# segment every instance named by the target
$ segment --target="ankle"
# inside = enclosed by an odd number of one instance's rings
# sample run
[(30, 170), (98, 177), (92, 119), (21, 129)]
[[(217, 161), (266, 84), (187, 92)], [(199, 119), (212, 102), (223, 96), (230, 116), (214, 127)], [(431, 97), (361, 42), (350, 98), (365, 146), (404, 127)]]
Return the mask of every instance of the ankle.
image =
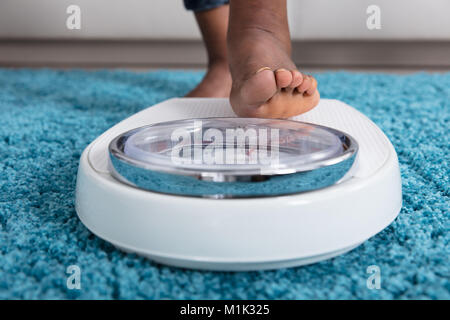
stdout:
[(267, 41), (275, 42), (279, 46), (290, 56), (291, 54), (291, 44), (290, 35), (288, 30), (281, 30), (277, 28), (273, 28), (254, 25), (250, 26), (247, 26), (235, 32), (230, 32), (229, 34), (228, 43), (229, 51), (236, 50), (236, 47), (242, 47), (242, 43), (251, 43), (255, 47), (264, 47)]
[(224, 87), (231, 86), (232, 79), (228, 62), (220, 61), (209, 62), (208, 65), (207, 70), (204, 79), (205, 80), (209, 82), (215, 82), (219, 81)]
[(219, 58), (214, 57), (216, 58), (209, 58), (208, 60), (208, 64), (207, 66), (208, 70), (213, 70), (211, 69), (218, 70), (226, 71), (229, 69), (228, 66), (228, 59), (223, 57), (217, 57)]
[(291, 50), (289, 29), (286, 5), (286, 0), (249, 0), (247, 1), (237, 1), (231, 2), (230, 9), (229, 26), (227, 36), (228, 49), (230, 50), (230, 46), (238, 46), (243, 43), (242, 39), (245, 38), (249, 40), (253, 37), (270, 38), (275, 39), (289, 54)]

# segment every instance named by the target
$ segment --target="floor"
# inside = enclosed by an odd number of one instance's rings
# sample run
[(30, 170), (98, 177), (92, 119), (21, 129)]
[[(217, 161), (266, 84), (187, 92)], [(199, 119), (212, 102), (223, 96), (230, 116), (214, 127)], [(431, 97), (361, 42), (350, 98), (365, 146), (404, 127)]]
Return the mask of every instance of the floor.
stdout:
[[(136, 72), (101, 70), (0, 69), (0, 250), (0, 299), (289, 299), (450, 299), (449, 224), (448, 206), (449, 200), (448, 160), (450, 109), (450, 73), (430, 73), (395, 70), (406, 74), (379, 73), (380, 69), (369, 72), (332, 72), (315, 69), (323, 97), (341, 100), (355, 107), (374, 121), (387, 135), (395, 147), (399, 158), (403, 186), (403, 208), (397, 219), (386, 229), (347, 254), (309, 266), (262, 272), (204, 272), (162, 266), (136, 255), (124, 253), (92, 234), (78, 219), (74, 205), (77, 167), (81, 153), (92, 140), (121, 119), (166, 99), (183, 95), (201, 79), (202, 72), (173, 70), (144, 72), (139, 68)], [(381, 290), (367, 288), (367, 267), (378, 265), (381, 271)], [(78, 266), (81, 271), (81, 290), (72, 290), (67, 285), (69, 266)]]

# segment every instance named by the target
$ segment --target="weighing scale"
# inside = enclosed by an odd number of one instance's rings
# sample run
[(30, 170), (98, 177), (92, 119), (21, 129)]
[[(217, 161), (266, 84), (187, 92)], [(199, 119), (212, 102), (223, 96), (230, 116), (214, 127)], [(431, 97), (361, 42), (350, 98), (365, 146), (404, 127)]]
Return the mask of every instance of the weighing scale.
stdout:
[(402, 203), (401, 180), (396, 152), (389, 140), (371, 120), (353, 108), (337, 100), (322, 99), (315, 109), (289, 120), (236, 118), (227, 99), (207, 98), (174, 98), (148, 108), (124, 120), (108, 130), (89, 145), (81, 156), (77, 179), (76, 210), (81, 221), (90, 231), (124, 251), (137, 253), (159, 263), (186, 268), (229, 271), (245, 271), (300, 266), (331, 258), (349, 251), (387, 227), (398, 216)]

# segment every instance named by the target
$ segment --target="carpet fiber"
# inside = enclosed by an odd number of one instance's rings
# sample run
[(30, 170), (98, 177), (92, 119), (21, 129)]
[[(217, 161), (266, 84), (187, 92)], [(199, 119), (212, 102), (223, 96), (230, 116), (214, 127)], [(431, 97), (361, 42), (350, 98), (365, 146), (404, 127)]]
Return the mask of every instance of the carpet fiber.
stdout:
[[(182, 96), (201, 79), (202, 73), (161, 71), (144, 73), (117, 71), (0, 70), (0, 298), (15, 299), (19, 298), (120, 299), (146, 298), (151, 299), (263, 299), (267, 298), (282, 299), (450, 299), (449, 238), (449, 141), (450, 73), (440, 74), (419, 73), (408, 75), (369, 74), (337, 72), (317, 74), (322, 97), (339, 99), (355, 107), (370, 117), (388, 135), (398, 152), (403, 182), (403, 208), (398, 218), (386, 229), (351, 252), (331, 260), (308, 266), (274, 271), (227, 273), (193, 271), (161, 266), (133, 254), (125, 254), (92, 234), (78, 220), (74, 207), (74, 195), (78, 162), (82, 151), (92, 140), (120, 120), (146, 107), (171, 97)], [(68, 290), (66, 268), (76, 264), (81, 270), (81, 290)], [(366, 285), (369, 265), (378, 265), (381, 272), (381, 290), (369, 290)]]

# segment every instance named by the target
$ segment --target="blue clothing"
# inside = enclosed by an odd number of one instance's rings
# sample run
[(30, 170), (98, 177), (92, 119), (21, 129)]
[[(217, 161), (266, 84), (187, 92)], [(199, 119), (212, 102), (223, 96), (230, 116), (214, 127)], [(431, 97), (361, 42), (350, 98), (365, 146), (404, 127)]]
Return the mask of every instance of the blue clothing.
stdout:
[(229, 1), (227, 0), (184, 0), (184, 5), (187, 10), (191, 10), (195, 12), (199, 12), (202, 11), (216, 8), (229, 3)]

